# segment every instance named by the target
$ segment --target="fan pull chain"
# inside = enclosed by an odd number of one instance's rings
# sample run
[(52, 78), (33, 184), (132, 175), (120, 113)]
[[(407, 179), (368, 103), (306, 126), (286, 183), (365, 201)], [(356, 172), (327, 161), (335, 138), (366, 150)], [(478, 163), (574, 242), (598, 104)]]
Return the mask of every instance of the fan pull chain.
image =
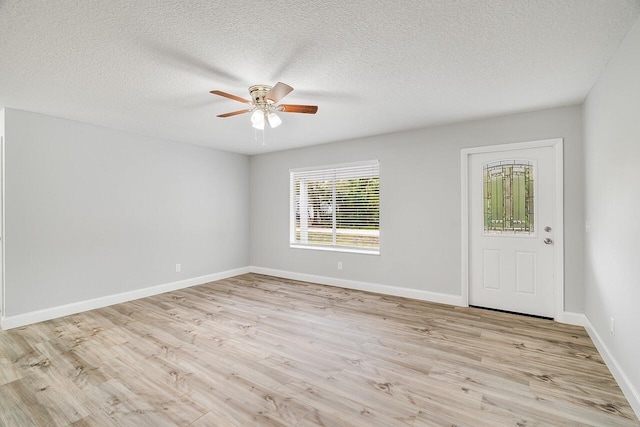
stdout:
[[(266, 145), (265, 130), (266, 129), (262, 129), (262, 145), (264, 146)], [(256, 129), (254, 129), (254, 139), (257, 143), (258, 142), (258, 138), (257, 134), (258, 130)]]

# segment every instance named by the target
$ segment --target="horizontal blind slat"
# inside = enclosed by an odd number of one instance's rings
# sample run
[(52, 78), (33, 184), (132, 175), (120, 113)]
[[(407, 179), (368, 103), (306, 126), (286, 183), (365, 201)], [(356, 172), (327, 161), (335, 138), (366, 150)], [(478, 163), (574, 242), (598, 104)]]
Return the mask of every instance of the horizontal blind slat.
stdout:
[(291, 243), (313, 245), (375, 249), (379, 249), (379, 163), (370, 161), (362, 164), (311, 169), (290, 171), (291, 182), (292, 230)]

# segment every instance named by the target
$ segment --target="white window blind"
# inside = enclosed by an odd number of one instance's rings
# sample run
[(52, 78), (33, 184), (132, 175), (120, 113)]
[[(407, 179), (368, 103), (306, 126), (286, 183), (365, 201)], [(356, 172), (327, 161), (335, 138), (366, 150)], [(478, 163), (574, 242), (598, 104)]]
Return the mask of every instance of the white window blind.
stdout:
[(292, 247), (304, 247), (322, 249), (344, 250), (378, 254), (380, 229), (379, 212), (380, 208), (379, 187), (379, 162), (375, 161), (321, 167), (313, 169), (298, 169), (290, 171), (290, 188), (291, 218), (290, 243)]

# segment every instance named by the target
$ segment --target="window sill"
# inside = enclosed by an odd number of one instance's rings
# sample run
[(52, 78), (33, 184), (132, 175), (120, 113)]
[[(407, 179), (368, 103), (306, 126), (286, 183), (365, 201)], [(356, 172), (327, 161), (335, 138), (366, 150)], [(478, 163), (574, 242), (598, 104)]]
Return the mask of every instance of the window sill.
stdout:
[(374, 255), (380, 256), (380, 251), (375, 249), (352, 248), (329, 246), (303, 245), (299, 244), (290, 244), (290, 248), (295, 249), (304, 249), (332, 252), (355, 253), (357, 254)]

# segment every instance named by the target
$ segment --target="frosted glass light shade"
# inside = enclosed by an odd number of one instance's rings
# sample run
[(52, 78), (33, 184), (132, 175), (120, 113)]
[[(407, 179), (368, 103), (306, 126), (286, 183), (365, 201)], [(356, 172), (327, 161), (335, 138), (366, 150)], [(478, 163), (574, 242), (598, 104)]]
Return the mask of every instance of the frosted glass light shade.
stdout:
[(276, 113), (272, 112), (267, 115), (268, 121), (271, 127), (274, 128), (278, 127), (282, 122), (278, 115)]
[(252, 127), (257, 128), (255, 129), (263, 130), (264, 128), (265, 121), (264, 114), (261, 110), (256, 110), (252, 115), (251, 117)]

